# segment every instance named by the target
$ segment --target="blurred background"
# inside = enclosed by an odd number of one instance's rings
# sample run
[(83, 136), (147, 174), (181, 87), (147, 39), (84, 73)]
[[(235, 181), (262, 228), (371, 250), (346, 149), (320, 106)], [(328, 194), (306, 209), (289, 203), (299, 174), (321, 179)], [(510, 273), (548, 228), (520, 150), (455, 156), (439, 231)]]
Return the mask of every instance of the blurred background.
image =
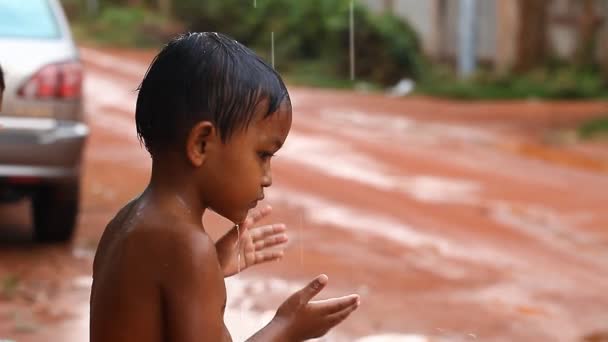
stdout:
[[(229, 302), (225, 319), (235, 341), (242, 341), (267, 322), (283, 299), (321, 272), (331, 279), (324, 297), (356, 292), (363, 296), (360, 309), (322, 340), (370, 342), (485, 341), (608, 341), (608, 106), (608, 1), (604, 0), (207, 0), (0, 0), (0, 62), (6, 83), (0, 121), (0, 341), (88, 341), (88, 306), (93, 256), (103, 229), (120, 207), (139, 194), (149, 181), (150, 157), (137, 140), (134, 122), (136, 89), (154, 55), (171, 37), (186, 31), (224, 31), (256, 51), (284, 76), (292, 97), (295, 120), (286, 144), (273, 162), (274, 184), (266, 196), (275, 211), (267, 221), (287, 223), (290, 239), (284, 260), (256, 267), (226, 280)], [(219, 237), (232, 224), (211, 213), (203, 219), (212, 237)]]

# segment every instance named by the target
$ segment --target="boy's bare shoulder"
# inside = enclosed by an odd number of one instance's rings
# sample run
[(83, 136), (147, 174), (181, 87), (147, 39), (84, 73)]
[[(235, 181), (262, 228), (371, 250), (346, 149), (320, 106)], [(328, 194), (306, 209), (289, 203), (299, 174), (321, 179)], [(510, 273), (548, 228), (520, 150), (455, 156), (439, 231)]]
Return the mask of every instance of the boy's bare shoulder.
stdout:
[[(202, 227), (178, 221), (169, 226), (165, 225), (152, 228), (149, 234), (154, 235), (154, 239), (157, 239), (164, 256), (181, 261), (187, 260), (191, 261), (210, 260), (217, 262), (217, 256), (214, 243)], [(197, 258), (199, 257), (207, 257), (205, 258)]]
[(159, 274), (161, 280), (174, 280), (194, 271), (198, 276), (215, 275), (220, 268), (214, 243), (207, 233), (203, 231), (202, 227), (172, 219), (167, 218), (159, 220), (143, 220), (137, 229), (134, 229), (129, 238), (130, 244), (147, 263), (152, 262)]

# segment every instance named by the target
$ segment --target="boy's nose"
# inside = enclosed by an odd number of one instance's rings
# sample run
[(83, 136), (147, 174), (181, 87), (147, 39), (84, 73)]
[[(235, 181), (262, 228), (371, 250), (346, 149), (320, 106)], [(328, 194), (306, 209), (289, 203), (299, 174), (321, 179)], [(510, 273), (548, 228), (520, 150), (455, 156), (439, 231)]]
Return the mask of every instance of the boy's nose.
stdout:
[(270, 187), (272, 184), (272, 176), (269, 174), (267, 174), (263, 176), (262, 181), (262, 186), (265, 187)]

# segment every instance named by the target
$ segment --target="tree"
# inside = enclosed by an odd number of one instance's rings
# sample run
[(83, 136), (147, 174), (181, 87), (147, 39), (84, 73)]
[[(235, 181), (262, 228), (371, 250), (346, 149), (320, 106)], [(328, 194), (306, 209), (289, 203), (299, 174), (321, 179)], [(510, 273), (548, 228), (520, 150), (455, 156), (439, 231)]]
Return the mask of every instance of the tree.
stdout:
[(605, 48), (601, 51), (600, 60), (600, 70), (602, 74), (603, 83), (607, 88), (608, 86), (608, 42), (608, 28), (604, 30), (602, 42), (603, 40), (604, 44), (603, 47)]
[(515, 65), (515, 71), (520, 73), (529, 71), (543, 64), (546, 60), (548, 48), (548, 37), (547, 33), (548, 19), (548, 6), (551, 1), (543, 0), (518, 0), (518, 7), (520, 23), (517, 38), (516, 58)]
[(519, 27), (519, 7), (517, 1), (509, 0), (498, 0), (497, 5), (498, 14), (497, 21), (496, 61), (495, 67), (497, 72), (500, 74), (505, 74), (511, 72), (515, 64), (518, 45), (517, 43)]
[(603, 33), (600, 34), (600, 40), (601, 44), (600, 50), (601, 48), (601, 53), (600, 68), (602, 73), (604, 84), (608, 88), (608, 22), (608, 1), (604, 0), (603, 4), (603, 8), (602, 12), (604, 16), (604, 24)]
[(162, 15), (166, 17), (170, 17), (171, 16), (172, 6), (172, 0), (158, 0), (158, 6), (160, 11)]
[(596, 61), (595, 56), (600, 30), (602, 22), (602, 17), (597, 14), (594, 0), (583, 0), (581, 14), (577, 23), (578, 37), (578, 41), (574, 57), (575, 64), (579, 67), (584, 67), (594, 65)]
[(383, 10), (389, 13), (393, 13), (394, 9), (394, 0), (383, 0)]

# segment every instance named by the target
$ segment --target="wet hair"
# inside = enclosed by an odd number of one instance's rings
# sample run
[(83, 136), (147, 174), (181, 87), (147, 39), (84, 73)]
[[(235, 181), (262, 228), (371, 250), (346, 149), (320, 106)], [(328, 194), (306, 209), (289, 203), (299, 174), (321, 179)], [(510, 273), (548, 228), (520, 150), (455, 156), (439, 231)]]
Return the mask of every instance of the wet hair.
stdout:
[(1, 65), (0, 68), (0, 91), (3, 91), (5, 88), (5, 84), (3, 71)]
[(213, 122), (224, 144), (236, 131), (245, 129), (250, 125), (254, 117), (256, 106), (263, 100), (269, 101), (264, 118), (277, 111), (280, 105), (285, 101), (291, 109), (291, 104), (287, 90), (279, 74), (251, 50), (224, 34), (204, 32), (183, 34), (169, 42), (153, 60), (139, 88), (136, 109), (136, 124), (138, 136), (152, 156), (184, 143), (187, 135), (195, 124), (202, 121)]

